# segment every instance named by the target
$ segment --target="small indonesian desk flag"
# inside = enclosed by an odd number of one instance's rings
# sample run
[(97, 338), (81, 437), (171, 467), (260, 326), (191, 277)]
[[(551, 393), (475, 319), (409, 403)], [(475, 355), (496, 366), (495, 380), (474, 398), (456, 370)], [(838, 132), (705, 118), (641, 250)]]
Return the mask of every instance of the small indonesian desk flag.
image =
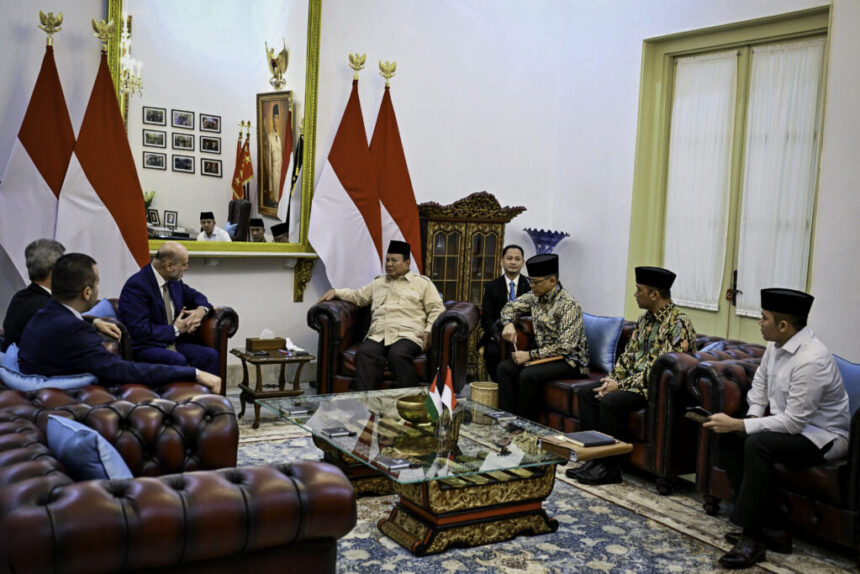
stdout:
[(445, 406), (452, 414), (457, 404), (457, 400), (454, 394), (451, 372), (450, 368), (445, 367), (445, 378), (441, 394), (438, 387), (438, 372), (434, 379), (428, 393), (426, 401), (426, 407), (431, 417), (431, 421), (436, 421), (441, 414)]

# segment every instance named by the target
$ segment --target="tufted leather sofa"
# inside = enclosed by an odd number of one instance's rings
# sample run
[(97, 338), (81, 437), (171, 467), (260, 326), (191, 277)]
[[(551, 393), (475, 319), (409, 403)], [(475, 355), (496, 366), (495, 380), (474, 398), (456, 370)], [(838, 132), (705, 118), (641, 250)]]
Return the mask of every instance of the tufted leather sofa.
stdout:
[[(317, 394), (348, 392), (355, 383), (355, 354), (359, 345), (364, 339), (370, 325), (371, 314), (369, 307), (357, 307), (353, 304), (342, 300), (319, 302), (308, 310), (308, 325), (319, 333), (317, 360)], [(415, 357), (414, 364), (420, 382), (430, 383), (441, 365), (449, 365), (452, 370), (452, 376), (455, 392), (459, 392), (465, 383), (468, 358), (468, 337), (478, 323), (480, 314), (476, 306), (470, 302), (448, 301), (445, 309), (433, 324), (429, 349)], [(383, 376), (383, 388), (389, 388), (393, 382), (393, 375), (387, 368)]]
[[(633, 448), (628, 461), (629, 465), (655, 476), (657, 490), (662, 494), (670, 494), (673, 490), (673, 480), (679, 476), (695, 472), (698, 425), (685, 417), (686, 407), (696, 404), (687, 392), (687, 371), (700, 361), (754, 357), (760, 357), (764, 351), (764, 346), (707, 336), (697, 337), (697, 349), (719, 340), (721, 348), (707, 353), (670, 353), (660, 356), (654, 363), (649, 377), (647, 403), (645, 407), (629, 415), (628, 426)], [(580, 431), (580, 393), (591, 392), (608, 373), (594, 369), (587, 378), (550, 381), (543, 388), (543, 409), (538, 422), (565, 432)], [(523, 317), (516, 320), (519, 350), (534, 344), (531, 317)], [(616, 360), (624, 350), (635, 328), (635, 323), (625, 320), (616, 348)], [(508, 358), (510, 350), (505, 342), (502, 357)]]
[[(806, 469), (790, 469), (777, 464), (777, 488), (788, 526), (794, 531), (833, 542), (856, 552), (860, 551), (860, 408), (852, 412), (848, 456)], [(705, 361), (695, 366), (688, 375), (688, 391), (709, 412), (723, 412), (738, 418), (744, 417), (747, 409), (746, 395), (750, 388), (761, 358), (739, 360)], [(718, 513), (721, 500), (732, 500), (733, 496), (726, 472), (718, 463), (717, 450), (722, 436), (701, 428), (698, 435), (699, 447), (697, 466), (697, 490), (703, 495), (705, 511), (713, 516)]]
[[(0, 533), (0, 572), (106, 573), (111, 572), (335, 572), (336, 540), (352, 530), (357, 518), (352, 486), (338, 469), (323, 463), (301, 462), (268, 466), (235, 468), (239, 428), (230, 402), (194, 383), (182, 383), (154, 389), (139, 384), (112, 388), (88, 387), (65, 392), (49, 388), (27, 394), (0, 387)], [(127, 480), (94, 480), (75, 482), (46, 446), (45, 433), (48, 413), (71, 418), (95, 429), (117, 448), (136, 478)]]

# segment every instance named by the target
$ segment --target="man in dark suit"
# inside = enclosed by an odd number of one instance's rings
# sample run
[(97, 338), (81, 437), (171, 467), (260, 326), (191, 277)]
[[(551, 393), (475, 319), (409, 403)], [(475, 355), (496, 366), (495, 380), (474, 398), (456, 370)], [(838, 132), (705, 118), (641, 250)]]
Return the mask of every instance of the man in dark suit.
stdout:
[(52, 300), (32, 318), (25, 329), (20, 342), (19, 365), (22, 373), (56, 376), (88, 372), (96, 376), (101, 384), (141, 383), (155, 385), (184, 381), (195, 381), (210, 388), (213, 392), (220, 393), (221, 381), (219, 377), (191, 367), (151, 364), (126, 361), (105, 349), (95, 328), (84, 321), (81, 314), (89, 310), (98, 300), (99, 275), (95, 260), (86, 254), (70, 253), (58, 259), (53, 269), (52, 284)]
[(531, 290), (528, 281), (520, 272), (524, 264), (524, 252), (520, 246), (511, 244), (504, 247), (502, 257), (503, 275), (491, 281), (484, 286), (481, 320), (484, 334), (478, 344), (479, 349), (482, 345), (484, 349), (484, 359), (490, 378), (496, 381), (496, 370), (500, 360), (500, 343), (496, 324), (499, 320), (502, 307), (508, 302), (513, 300)]
[(217, 350), (200, 344), (193, 335), (212, 306), (204, 295), (183, 283), (182, 277), (188, 266), (188, 252), (183, 246), (175, 242), (166, 242), (160, 247), (151, 264), (144, 267), (127, 280), (120, 294), (117, 318), (124, 323), (131, 337), (133, 358), (137, 361), (175, 365), (189, 365), (216, 375), (220, 375), (220, 357)]

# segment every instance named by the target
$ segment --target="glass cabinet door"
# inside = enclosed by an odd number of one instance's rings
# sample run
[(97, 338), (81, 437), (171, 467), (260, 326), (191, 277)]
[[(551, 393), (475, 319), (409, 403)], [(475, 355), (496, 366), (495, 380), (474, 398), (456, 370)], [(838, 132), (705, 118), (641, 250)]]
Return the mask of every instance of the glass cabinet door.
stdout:
[(443, 300), (458, 300), (458, 295), (457, 291), (459, 272), (460, 242), (461, 232), (454, 230), (439, 230), (433, 233), (433, 248), (431, 264), (431, 279), (441, 294)]
[(490, 281), (500, 274), (499, 262), (497, 253), (498, 237), (497, 232), (475, 232), (471, 238), (471, 243), (468, 300), (480, 307), (482, 300), (484, 284)]

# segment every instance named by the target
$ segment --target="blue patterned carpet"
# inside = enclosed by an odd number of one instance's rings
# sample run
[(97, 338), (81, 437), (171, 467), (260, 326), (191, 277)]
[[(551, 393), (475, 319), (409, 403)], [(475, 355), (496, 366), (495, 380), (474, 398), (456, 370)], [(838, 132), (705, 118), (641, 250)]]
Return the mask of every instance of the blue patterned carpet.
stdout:
[[(394, 503), (395, 496), (365, 497), (358, 500), (358, 526), (338, 544), (338, 573), (375, 573), (422, 574), (456, 572), (485, 573), (508, 572), (528, 574), (596, 572), (603, 573), (724, 572), (717, 564), (718, 557), (730, 546), (721, 539), (729, 525), (725, 516), (707, 517), (690, 491), (667, 497), (659, 496), (647, 480), (625, 476), (624, 484), (601, 487), (582, 487), (567, 479), (560, 467), (552, 495), (545, 501), (545, 508), (560, 524), (557, 532), (533, 537), (521, 536), (511, 541), (467, 549), (453, 549), (438, 555), (415, 557), (383, 534), (376, 527), (377, 521), (387, 515)], [(293, 460), (318, 460), (322, 454), (298, 428), (277, 421), (264, 422), (256, 432), (243, 421), (238, 465), (250, 465)], [(810, 545), (796, 543), (796, 552), (789, 556), (770, 553), (766, 562), (747, 572), (823, 573), (856, 572), (856, 565), (848, 557), (829, 553)]]

